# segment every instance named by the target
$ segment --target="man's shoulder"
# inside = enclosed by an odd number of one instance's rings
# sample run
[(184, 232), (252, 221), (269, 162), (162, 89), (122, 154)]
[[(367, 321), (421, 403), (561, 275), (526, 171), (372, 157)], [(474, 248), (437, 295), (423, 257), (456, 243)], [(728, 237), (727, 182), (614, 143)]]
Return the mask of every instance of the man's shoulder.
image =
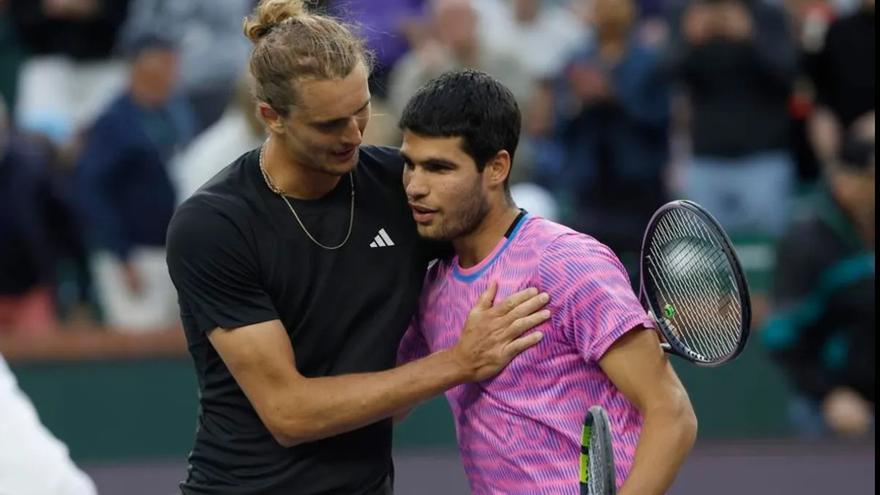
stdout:
[[(848, 251), (846, 244), (823, 216), (819, 208), (809, 207), (798, 210), (789, 228), (782, 237), (777, 246), (777, 257), (793, 263), (803, 263), (805, 268), (809, 267), (815, 269), (832, 263)], [(805, 251), (804, 246), (810, 246)]]
[(579, 273), (592, 270), (605, 269), (612, 265), (618, 265), (619, 261), (613, 251), (597, 239), (587, 234), (576, 231), (568, 227), (540, 217), (529, 218), (528, 223), (523, 226), (522, 239), (520, 250), (525, 249), (529, 257), (542, 272), (547, 273), (575, 271)]
[(172, 219), (172, 226), (182, 222), (198, 222), (206, 219), (218, 217), (237, 218), (246, 214), (249, 210), (249, 198), (254, 194), (252, 181), (249, 175), (249, 166), (254, 159), (255, 149), (244, 154), (224, 168), (188, 198), (179, 205)]
[(522, 226), (522, 232), (517, 235), (521, 245), (528, 246), (541, 252), (548, 250), (557, 250), (561, 248), (584, 248), (601, 244), (594, 238), (588, 235), (574, 230), (566, 226), (542, 217), (529, 215)]
[(130, 135), (132, 114), (136, 109), (127, 95), (123, 94), (112, 99), (102, 111), (97, 116), (91, 125), (88, 130), (92, 133), (96, 132), (105, 133), (115, 133), (124, 136)]
[(401, 183), (401, 175), (403, 168), (403, 161), (398, 148), (383, 146), (365, 145), (360, 147), (360, 155), (359, 164), (365, 171), (385, 181), (392, 179), (397, 183)]

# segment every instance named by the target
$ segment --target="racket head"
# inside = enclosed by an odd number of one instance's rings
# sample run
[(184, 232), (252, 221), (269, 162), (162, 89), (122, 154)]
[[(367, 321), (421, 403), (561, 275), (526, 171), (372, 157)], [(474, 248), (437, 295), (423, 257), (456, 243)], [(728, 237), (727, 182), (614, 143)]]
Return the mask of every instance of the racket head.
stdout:
[(685, 200), (677, 200), (666, 204), (655, 212), (644, 234), (640, 259), (640, 287), (641, 297), (666, 341), (668, 350), (700, 366), (714, 367), (724, 364), (736, 358), (744, 349), (750, 334), (751, 306), (748, 286), (740, 263), (729, 237), (712, 215), (696, 203)]
[(616, 495), (616, 477), (611, 435), (611, 428), (606, 411), (600, 406), (592, 406), (585, 419), (583, 428), (580, 461), (580, 495)]

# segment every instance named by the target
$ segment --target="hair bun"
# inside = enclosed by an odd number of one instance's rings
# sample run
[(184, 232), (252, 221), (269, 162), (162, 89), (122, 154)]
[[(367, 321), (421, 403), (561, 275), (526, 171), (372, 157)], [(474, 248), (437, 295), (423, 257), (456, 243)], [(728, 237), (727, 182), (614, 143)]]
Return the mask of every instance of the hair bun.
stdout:
[(261, 0), (251, 17), (245, 19), (243, 29), (245, 34), (252, 42), (256, 44), (270, 32), (274, 28), (288, 19), (295, 18), (299, 16), (303, 16), (307, 11), (304, 0)]

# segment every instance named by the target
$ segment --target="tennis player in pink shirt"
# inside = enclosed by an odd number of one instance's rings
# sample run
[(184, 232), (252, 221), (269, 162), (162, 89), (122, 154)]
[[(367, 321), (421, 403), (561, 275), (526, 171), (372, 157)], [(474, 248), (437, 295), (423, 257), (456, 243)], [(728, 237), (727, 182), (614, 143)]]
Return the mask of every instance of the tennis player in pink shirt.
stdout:
[(665, 494), (696, 438), (696, 419), (688, 396), (662, 350), (652, 323), (631, 288), (627, 274), (614, 253), (596, 239), (518, 209), (509, 195), (508, 178), (521, 127), (521, 115), (510, 91), (485, 73), (468, 70), (446, 74), (424, 86), (409, 102), (399, 124), (405, 135), (401, 153), (406, 163), (402, 180), (421, 237), (452, 242), (456, 255), (436, 262), (428, 271), (418, 310), (399, 348), (398, 361), (404, 363), (453, 346), (473, 304), (486, 289), (497, 283), (497, 298), (533, 286), (550, 295), (551, 319), (532, 330), (544, 334), (540, 343), (517, 357), (497, 377), (456, 387), (445, 392), (456, 422), (457, 441), (473, 495), (577, 494), (581, 428), (589, 407), (600, 404), (607, 410), (613, 432), (613, 446), (619, 495)]

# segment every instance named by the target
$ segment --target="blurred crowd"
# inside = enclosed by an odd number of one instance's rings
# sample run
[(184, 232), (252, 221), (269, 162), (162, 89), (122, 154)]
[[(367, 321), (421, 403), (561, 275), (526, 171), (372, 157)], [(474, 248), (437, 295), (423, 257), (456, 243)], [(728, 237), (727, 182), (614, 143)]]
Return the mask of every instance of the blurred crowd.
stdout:
[[(874, 377), (874, 158), (875, 24), (872, 0), (365, 0), (314, 1), (316, 9), (351, 22), (367, 41), (377, 64), (370, 80), (374, 113), (364, 139), (367, 143), (398, 145), (397, 115), (420, 85), (450, 69), (470, 67), (487, 71), (513, 90), (524, 116), (523, 139), (513, 171), (513, 195), (521, 207), (587, 232), (613, 248), (635, 276), (642, 231), (654, 210), (671, 198), (691, 198), (709, 209), (733, 236), (761, 236), (779, 245), (778, 269), (771, 292), (773, 314), (760, 334), (798, 393), (790, 414), (802, 433), (863, 432), (873, 427)], [(0, 0), (0, 333), (27, 336), (61, 331), (72, 322), (94, 322), (111, 332), (148, 332), (177, 326), (177, 300), (163, 261), (165, 229), (175, 207), (238, 155), (261, 144), (265, 133), (253, 110), (246, 72), (250, 45), (241, 32), (242, 19), (254, 8), (255, 0)]]

